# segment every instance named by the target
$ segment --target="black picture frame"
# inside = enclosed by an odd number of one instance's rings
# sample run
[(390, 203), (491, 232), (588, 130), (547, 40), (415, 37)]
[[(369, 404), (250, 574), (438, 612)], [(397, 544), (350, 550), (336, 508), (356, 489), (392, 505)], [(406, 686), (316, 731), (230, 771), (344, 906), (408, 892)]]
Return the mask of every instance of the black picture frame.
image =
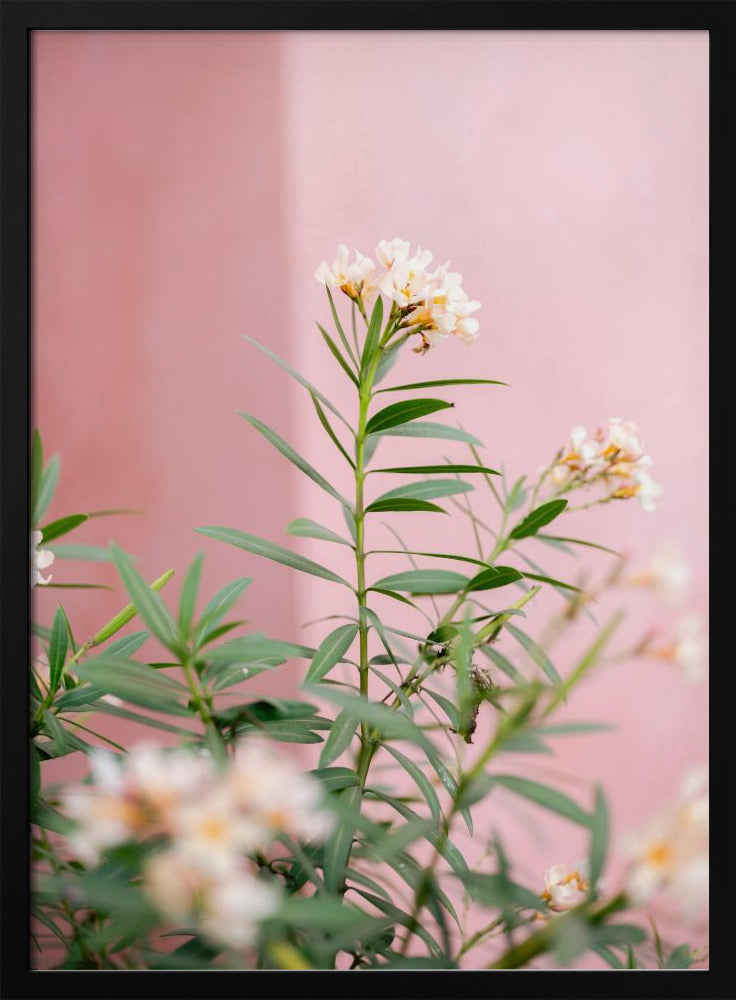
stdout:
[[(736, 121), (736, 4), (731, 0), (699, 2), (656, 0), (453, 0), (301, 0), (4, 0), (0, 4), (2, 277), (0, 364), (1, 555), (0, 700), (2, 859), (0, 874), (0, 993), (4, 998), (83, 997), (293, 997), (307, 991), (329, 996), (371, 997), (377, 989), (387, 996), (568, 997), (651, 997), (725, 1000), (736, 995), (736, 975), (730, 952), (734, 889), (732, 802), (736, 781), (730, 734), (735, 663), (723, 640), (724, 622), (733, 605), (734, 587), (729, 556), (736, 453), (727, 354), (733, 336), (730, 303), (734, 219), (732, 138)], [(711, 472), (714, 586), (711, 618), (715, 643), (714, 699), (711, 729), (711, 764), (715, 822), (711, 824), (713, 892), (709, 970), (605, 972), (386, 972), (378, 983), (371, 975), (345, 980), (342, 972), (100, 972), (42, 972), (29, 970), (28, 746), (25, 711), (29, 649), (28, 518), (31, 347), (30, 340), (30, 43), (32, 31), (42, 29), (77, 30), (337, 30), (365, 29), (378, 30), (547, 30), (708, 31), (710, 36), (711, 322), (711, 420), (716, 468)]]

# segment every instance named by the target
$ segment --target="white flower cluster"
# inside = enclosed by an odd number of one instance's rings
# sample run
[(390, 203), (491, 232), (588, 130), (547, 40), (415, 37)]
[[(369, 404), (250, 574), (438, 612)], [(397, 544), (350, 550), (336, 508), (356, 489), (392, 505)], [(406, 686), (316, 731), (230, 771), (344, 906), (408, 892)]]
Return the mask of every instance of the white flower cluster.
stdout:
[(589, 870), (588, 863), (584, 858), (570, 866), (561, 863), (554, 865), (544, 872), (545, 889), (541, 898), (547, 901), (549, 908), (557, 912), (569, 909), (583, 902), (589, 892)]
[(646, 567), (640, 572), (629, 578), (627, 582), (631, 585), (650, 588), (670, 604), (676, 604), (685, 596), (690, 580), (690, 568), (687, 562), (679, 550), (671, 544), (667, 544), (654, 554)]
[(568, 446), (560, 452), (550, 472), (550, 478), (559, 493), (600, 482), (607, 490), (604, 500), (638, 497), (644, 511), (653, 511), (656, 507), (656, 500), (663, 494), (663, 487), (652, 479), (649, 470), (652, 461), (639, 442), (636, 424), (619, 418), (609, 418), (606, 428), (599, 428), (591, 438), (583, 426), (573, 428)]
[(624, 842), (623, 847), (631, 862), (626, 879), (626, 888), (633, 901), (638, 904), (647, 903), (659, 888), (666, 888), (677, 901), (684, 915), (692, 918), (707, 900), (709, 892), (709, 780), (707, 768), (692, 770), (684, 778), (677, 801), (639, 835), (631, 836)]
[(52, 578), (51, 573), (47, 577), (43, 577), (40, 571), (46, 569), (52, 565), (54, 561), (54, 554), (49, 550), (39, 548), (43, 537), (42, 532), (38, 530), (31, 531), (30, 565), (31, 571), (31, 587), (49, 584)]
[(430, 271), (433, 254), (418, 247), (413, 254), (409, 242), (396, 238), (392, 240), (381, 240), (374, 252), (379, 263), (357, 251), (351, 264), (348, 247), (340, 244), (332, 266), (323, 260), (314, 275), (321, 283), (339, 288), (349, 297), (360, 304), (369, 303), (380, 293), (393, 302), (400, 321), (398, 327), (420, 335), (422, 342), (417, 351), (421, 354), (447, 336), (454, 336), (465, 343), (471, 343), (478, 336), (479, 322), (472, 314), (480, 308), (481, 303), (470, 299), (462, 287), (462, 274), (449, 271), (449, 262)]
[(241, 743), (223, 770), (219, 771), (210, 757), (187, 750), (140, 744), (122, 758), (100, 750), (91, 755), (93, 784), (69, 789), (64, 796), (63, 809), (78, 826), (67, 838), (76, 855), (87, 864), (97, 864), (102, 851), (131, 839), (164, 832), (170, 838), (166, 847), (152, 856), (146, 868), (146, 888), (157, 909), (170, 920), (182, 923), (198, 919), (202, 931), (212, 939), (237, 949), (254, 942), (258, 922), (276, 910), (280, 894), (274, 885), (258, 879), (250, 871), (244, 854), (265, 850), (275, 835), (284, 833), (303, 839), (326, 837), (333, 825), (332, 815), (323, 809), (319, 783), (259, 741)]

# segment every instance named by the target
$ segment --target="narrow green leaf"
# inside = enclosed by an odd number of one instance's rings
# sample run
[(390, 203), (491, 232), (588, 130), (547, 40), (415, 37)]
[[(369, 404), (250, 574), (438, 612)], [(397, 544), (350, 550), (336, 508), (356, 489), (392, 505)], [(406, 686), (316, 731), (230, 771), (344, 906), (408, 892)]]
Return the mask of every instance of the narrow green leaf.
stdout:
[(54, 544), (49, 547), (57, 559), (76, 559), (94, 562), (112, 562), (112, 557), (109, 550), (100, 546), (76, 544)]
[(392, 404), (379, 411), (371, 417), (366, 426), (366, 434), (384, 433), (388, 430), (408, 423), (422, 417), (447, 408), (451, 408), (453, 404), (441, 400), (420, 398)]
[(383, 303), (380, 294), (374, 304), (369, 322), (360, 363), (360, 367), (361, 373), (365, 373), (371, 365), (378, 348), (382, 325), (383, 317)]
[[(325, 844), (323, 852), (323, 866), (325, 885), (328, 891), (335, 893), (344, 883), (346, 866), (351, 848), (354, 830), (350, 823), (343, 820), (339, 822)], [(339, 795), (339, 801), (352, 810), (359, 810), (362, 796), (362, 790), (358, 785), (344, 789)]]
[(251, 337), (241, 334), (244, 340), (251, 344), (277, 364), (311, 393), (315, 395), (332, 413), (340, 419), (345, 426), (352, 430), (349, 423), (346, 419), (324, 394), (280, 357)]
[(180, 633), (185, 640), (188, 638), (191, 623), (194, 612), (200, 581), (204, 556), (200, 551), (191, 563), (184, 580), (180, 596), (178, 621)]
[(30, 473), (30, 504), (31, 528), (35, 529), (37, 525), (36, 511), (38, 504), (38, 499), (40, 492), (43, 473), (43, 450), (40, 432), (36, 428), (33, 435), (31, 448)]
[(304, 681), (304, 685), (314, 684), (322, 680), (337, 663), (341, 661), (351, 645), (358, 631), (358, 627), (352, 624), (338, 627), (325, 638), (316, 651)]
[(287, 549), (261, 538), (234, 529), (212, 526), (206, 526), (194, 529), (199, 533), (291, 567), (300, 571), (350, 587), (349, 583), (332, 571)]
[(472, 485), (456, 479), (437, 479), (435, 480), (425, 480), (407, 483), (388, 491), (380, 496), (374, 503), (396, 498), (401, 499), (417, 499), (428, 500), (473, 491)]
[(509, 660), (490, 645), (483, 645), (481, 650), (506, 676), (519, 686), (525, 686), (527, 682), (524, 676)]
[(440, 439), (465, 442), (480, 447), (484, 447), (483, 443), (477, 438), (458, 428), (428, 421), (419, 421), (412, 423), (404, 423), (373, 433), (371, 439), (384, 436), (414, 437)]
[(400, 467), (393, 467), (376, 469), (370, 471), (376, 473), (417, 474), (447, 473), (464, 474), (482, 473), (488, 475), (501, 475), (498, 471), (483, 466), (464, 464), (438, 464), (434, 465), (427, 465)]
[[(519, 508), (525, 501), (527, 492), (523, 487), (526, 477), (522, 475), (514, 484), (511, 490), (508, 494), (504, 505), (504, 509), (507, 514), (511, 513)], [(505, 491), (505, 478), (503, 481)]]
[(50, 677), (50, 692), (55, 692), (58, 688), (62, 678), (68, 645), (68, 630), (66, 617), (60, 605), (55, 612), (51, 629), (48, 654)]
[[(356, 696), (331, 687), (322, 686), (314, 690), (315, 696), (323, 698), (336, 704), (355, 720), (366, 723), (390, 737), (405, 739), (426, 749), (430, 744), (422, 730), (400, 711), (377, 702), (372, 702), (362, 695)], [(321, 765), (329, 762), (320, 760)]]
[(494, 782), (550, 811), (562, 816), (581, 826), (590, 828), (592, 820), (591, 816), (566, 795), (552, 788), (527, 779), (511, 775), (493, 775)]
[(458, 561), (487, 568), (487, 563), (481, 560), (469, 557), (453, 555), (445, 553), (410, 550), (406, 548), (399, 550), (380, 550), (382, 549), (370, 550), (369, 554), (394, 554), (412, 556), (418, 556)]
[(579, 588), (554, 578), (544, 575), (522, 571), (521, 575), (525, 578), (539, 582), (546, 583), (554, 587), (560, 588), (580, 594), (584, 592)]
[(433, 503), (420, 499), (391, 498), (376, 500), (366, 508), (366, 513), (393, 512), (402, 512), (419, 511), (447, 513), (444, 509)]
[(521, 579), (522, 575), (519, 571), (511, 567), (505, 566), (496, 566), (494, 567), (489, 567), (479, 573), (468, 582), (467, 587), (468, 592), (483, 591), (505, 586)]
[(325, 791), (335, 791), (358, 784), (359, 780), (357, 773), (352, 769), (344, 767), (324, 767), (311, 770), (308, 773), (319, 782)]
[(508, 387), (507, 383), (500, 381), (487, 379), (467, 378), (459, 379), (443, 379), (426, 381), (395, 386), (387, 387), (377, 391), (384, 392), (391, 392), (442, 386), (468, 385), (475, 384), (498, 385)]
[(539, 529), (557, 518), (567, 506), (568, 501), (564, 499), (555, 499), (547, 502), (538, 507), (517, 524), (510, 534), (511, 538), (516, 540), (535, 535)]
[(287, 534), (294, 536), (315, 538), (328, 541), (347, 546), (352, 548), (351, 543), (333, 531), (308, 518), (297, 518), (290, 523), (286, 529)]
[(343, 710), (337, 716), (333, 723), (329, 734), (320, 754), (319, 763), (320, 767), (325, 767), (342, 755), (348, 748), (356, 732), (356, 723), (354, 717)]
[(89, 515), (85, 514), (69, 515), (49, 523), (41, 528), (43, 536), (42, 540), (45, 544), (69, 532), (89, 519)]
[(589, 880), (591, 896), (595, 896), (596, 887), (604, 866), (608, 848), (610, 820), (608, 806), (601, 787), (596, 786), (595, 802), (592, 820), (591, 833), (592, 831), (589, 859)]
[(200, 646), (206, 633), (215, 627), (252, 582), (252, 577), (243, 577), (230, 582), (222, 588), (208, 601), (196, 626), (195, 633), (195, 643)]
[(421, 792), (433, 817), (436, 821), (440, 820), (442, 813), (439, 799), (431, 783), (419, 766), (408, 758), (395, 747), (389, 743), (385, 743), (384, 748), (410, 776)]
[(562, 685), (562, 679), (549, 657), (542, 648), (530, 637), (516, 626), (508, 622), (505, 627), (508, 632), (522, 645), (535, 663), (536, 663), (551, 682), (556, 685)]
[(54, 494), (58, 482), (60, 467), (60, 461), (59, 456), (55, 454), (51, 458), (42, 474), (36, 504), (32, 513), (31, 522), (34, 525), (38, 524), (43, 516)]
[(686, 969), (692, 966), (694, 960), (689, 944), (683, 944), (678, 946), (671, 952), (662, 968), (669, 969)]
[(464, 590), (468, 583), (468, 578), (460, 574), (450, 571), (438, 569), (429, 570), (413, 570), (403, 572), (386, 577), (376, 582), (372, 587), (403, 592), (425, 594), (432, 594), (455, 593)]
[(620, 558), (624, 558), (621, 554), (615, 550), (602, 545), (585, 540), (575, 538), (560, 536), (555, 536), (537, 532), (535, 537), (542, 541), (572, 544), (597, 549)]
[(154, 635), (170, 650), (178, 654), (180, 647), (176, 626), (169, 612), (159, 595), (152, 590), (136, 569), (131, 558), (113, 543), (110, 543), (110, 550), (123, 583), (138, 613)]
[(379, 385), (386, 376), (393, 368), (398, 360), (402, 348), (409, 335), (402, 334), (390, 344), (390, 345), (384, 352), (377, 366), (373, 382), (374, 387)]
[(348, 363), (345, 359), (337, 346), (324, 328), (317, 322), (318, 328), (329, 349), (343, 370), (356, 387), (359, 387), (359, 381)]
[(355, 463), (350, 457), (331, 425), (321, 405), (314, 394), (310, 392), (310, 396), (321, 424), (328, 435), (350, 466), (355, 470)]
[(608, 924), (591, 928), (591, 938), (595, 944), (611, 945), (618, 946), (642, 944), (648, 936), (641, 928), (630, 924)]
[(353, 362), (357, 369), (358, 365), (358, 361), (356, 356), (353, 352), (349, 342), (346, 336), (338, 315), (333, 296), (329, 286), (325, 286), (335, 327), (342, 342), (350, 358)]
[(545, 907), (540, 897), (521, 885), (511, 881), (504, 874), (484, 874), (472, 872), (463, 881), (466, 889), (472, 898), (485, 906), (506, 910), (512, 907), (517, 907), (539, 911), (544, 911)]
[(257, 430), (279, 451), (298, 468), (318, 485), (345, 506), (349, 502), (305, 459), (301, 456), (282, 438), (278, 434), (257, 418), (241, 411), (239, 415)]
[(76, 671), (83, 680), (87, 680), (97, 688), (114, 695), (132, 704), (166, 713), (181, 715), (190, 715), (189, 711), (184, 707), (189, 695), (188, 689), (171, 678), (148, 666), (120, 657), (101, 656), (86, 661), (76, 667)]

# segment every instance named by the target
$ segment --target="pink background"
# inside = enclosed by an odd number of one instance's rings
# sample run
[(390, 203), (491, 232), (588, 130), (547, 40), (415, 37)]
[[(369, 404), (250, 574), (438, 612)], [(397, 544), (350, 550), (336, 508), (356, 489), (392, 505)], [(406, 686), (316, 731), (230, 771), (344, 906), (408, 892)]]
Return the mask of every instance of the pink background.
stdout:
[[(104, 544), (111, 537), (134, 554), (150, 580), (170, 566), (178, 571), (166, 594), (173, 602), (187, 563), (199, 549), (206, 551), (204, 593), (239, 575), (254, 575), (242, 612), (257, 630), (316, 645), (327, 627), (300, 624), (349, 607), (332, 586), (195, 535), (192, 529), (205, 523), (232, 526), (282, 542), (350, 574), (349, 552), (283, 536), (293, 516), (310, 516), (344, 530), (339, 511), (236, 415), (242, 409), (261, 417), (346, 490), (350, 484), (316, 421), (308, 395), (237, 335), (249, 333), (287, 359), (351, 414), (356, 403), (312, 323), (329, 318), (323, 293), (311, 273), (343, 241), (371, 255), (378, 239), (401, 235), (461, 269), (471, 296), (482, 300), (481, 337), (470, 350), (453, 341), (420, 358), (407, 350), (391, 377), (400, 382), (458, 374), (502, 378), (511, 389), (454, 389), (455, 417), (484, 440), (489, 465), (504, 463), (512, 478), (545, 465), (577, 422), (592, 428), (611, 415), (636, 420), (666, 492), (655, 514), (643, 513), (636, 501), (569, 516), (562, 531), (621, 548), (643, 563), (665, 542), (675, 542), (692, 565), (688, 607), (707, 611), (707, 259), (708, 40), (705, 32), (161, 33), (36, 33), (34, 39), (34, 311), (35, 417), (48, 452), (61, 452), (63, 477), (49, 516), (105, 507), (140, 507), (143, 516), (92, 521), (73, 540)], [(558, 739), (556, 758), (506, 757), (501, 768), (550, 780), (585, 802), (599, 779), (609, 794), (616, 836), (642, 823), (674, 794), (683, 770), (707, 759), (707, 689), (685, 685), (670, 664), (631, 660), (603, 670), (579, 690), (567, 714), (573, 719), (616, 722), (617, 732)], [(540, 815), (535, 833), (519, 832), (518, 873), (535, 881), (543, 867), (579, 857), (585, 841), (573, 828)], [(463, 517), (396, 515), (393, 523), (415, 547), (474, 553)], [(624, 640), (655, 626), (666, 632), (676, 616), (648, 593), (620, 591), (595, 609), (601, 623), (619, 606), (629, 606)], [(120, 593), (67, 591), (64, 602), (82, 639), (121, 607)], [(382, 443), (379, 464), (466, 455), (458, 444), (394, 439)], [(549, 571), (568, 574), (607, 565), (598, 555), (572, 562), (537, 544), (534, 554)], [(54, 579), (115, 581), (111, 567), (56, 562)], [(556, 654), (563, 674), (594, 632), (583, 624), (577, 644)], [(532, 632), (560, 602), (554, 594), (528, 614)], [(270, 690), (294, 691), (303, 670), (292, 664)], [(377, 523), (370, 545), (395, 548), (390, 535)], [(39, 594), (40, 615), (47, 617), (61, 591)], [(479, 491), (476, 508), (494, 517), (492, 502)], [(79, 762), (65, 761), (53, 774), (79, 773)], [(375, 559), (376, 575), (404, 565)], [(489, 809), (487, 832), (502, 821)], [(398, 604), (384, 609), (400, 625)]]

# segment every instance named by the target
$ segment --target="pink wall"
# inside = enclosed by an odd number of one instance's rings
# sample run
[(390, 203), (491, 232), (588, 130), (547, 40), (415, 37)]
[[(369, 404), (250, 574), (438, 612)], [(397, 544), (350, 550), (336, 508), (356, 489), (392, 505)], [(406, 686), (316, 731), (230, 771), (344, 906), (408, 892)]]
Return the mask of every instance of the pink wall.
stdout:
[[(256, 576), (244, 609), (256, 628), (317, 643), (321, 629), (298, 624), (341, 609), (342, 598), (328, 585), (198, 538), (190, 529), (205, 523), (231, 524), (281, 542), (287, 521), (300, 514), (343, 526), (321, 492), (284, 463), (235, 414), (245, 408), (275, 427), (327, 475), (343, 476), (300, 388), (236, 336), (248, 332), (287, 358), (351, 413), (355, 404), (312, 324), (329, 316), (312, 270), (341, 240), (371, 254), (378, 238), (399, 235), (429, 248), (463, 272), (468, 291), (483, 302), (481, 339), (470, 349), (446, 343), (423, 358), (407, 352), (395, 370), (401, 382), (454, 374), (491, 376), (511, 383), (511, 389), (467, 388), (453, 392), (458, 420), (486, 441), (489, 465), (504, 462), (511, 476), (534, 471), (550, 458), (573, 426), (619, 415), (637, 421), (666, 493), (656, 514), (643, 513), (635, 502), (569, 516), (566, 531), (625, 549), (644, 561), (665, 541), (675, 541), (692, 565), (691, 606), (707, 609), (707, 254), (708, 42), (706, 33), (318, 33), (43, 34), (36, 37), (35, 170), (35, 354), (37, 412), (48, 450), (61, 450), (65, 468), (54, 513), (121, 505), (145, 507), (144, 518), (97, 521), (84, 539), (104, 543), (110, 535), (141, 557), (140, 567), (152, 577), (171, 564), (180, 570), (200, 547), (208, 551), (207, 589), (245, 572)], [(684, 685), (670, 666), (631, 661), (603, 671), (578, 692), (569, 717), (617, 722), (619, 732), (558, 741), (558, 757), (544, 765), (571, 794), (589, 795), (590, 780), (601, 780), (610, 794), (616, 833), (642, 821), (674, 792), (682, 770), (707, 758), (707, 691)], [(578, 855), (581, 844), (567, 825), (550, 823), (519, 844), (524, 874)], [(463, 518), (398, 517), (415, 548), (437, 547), (472, 552)], [(666, 629), (673, 615), (647, 594), (629, 600), (628, 637), (654, 625)], [(85, 633), (118, 607), (119, 599), (101, 591), (68, 600)], [(427, 458), (461, 449), (398, 440), (381, 445), (384, 456)], [(538, 760), (520, 756), (503, 762), (520, 773), (542, 774)], [(539, 546), (539, 559), (553, 572), (573, 572)], [(626, 598), (623, 594), (595, 609), (601, 621)], [(537, 626), (558, 599), (554, 595), (529, 617)], [(324, 561), (328, 554), (307, 540), (298, 547)], [(375, 547), (393, 547), (389, 534), (376, 527)], [(557, 664), (564, 673), (574, 649), (564, 647)], [(334, 568), (351, 571), (335, 551)]]

